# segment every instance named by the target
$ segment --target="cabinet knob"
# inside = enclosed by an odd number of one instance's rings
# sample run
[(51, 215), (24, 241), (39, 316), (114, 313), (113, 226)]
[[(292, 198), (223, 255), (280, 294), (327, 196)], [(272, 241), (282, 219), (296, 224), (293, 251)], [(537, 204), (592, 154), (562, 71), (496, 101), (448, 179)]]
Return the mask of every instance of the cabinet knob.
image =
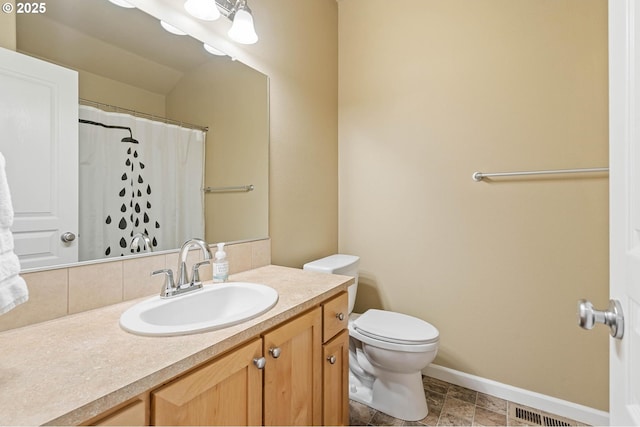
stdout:
[(343, 321), (345, 319), (345, 315), (342, 313), (337, 313), (336, 316), (337, 319), (341, 321)]
[(336, 357), (334, 355), (330, 355), (332, 356), (327, 357), (328, 362), (333, 365), (334, 364), (336, 363)]
[(272, 357), (277, 359), (280, 355), (281, 353), (281, 349), (277, 347), (273, 348), (271, 348), (269, 349), (269, 353), (270, 353)]
[(253, 361), (254, 365), (259, 369), (263, 369), (264, 368), (266, 363), (266, 359), (263, 357), (259, 357), (261, 358), (254, 358)]

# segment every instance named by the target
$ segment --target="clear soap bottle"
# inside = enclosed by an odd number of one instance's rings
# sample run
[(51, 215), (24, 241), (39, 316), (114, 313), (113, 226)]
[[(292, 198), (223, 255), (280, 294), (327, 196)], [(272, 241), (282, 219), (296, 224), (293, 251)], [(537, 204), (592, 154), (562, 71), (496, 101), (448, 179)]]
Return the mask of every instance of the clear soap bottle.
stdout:
[(219, 283), (228, 281), (229, 265), (226, 253), (224, 250), (225, 243), (217, 243), (217, 250), (215, 254), (215, 258), (213, 264), (213, 282)]

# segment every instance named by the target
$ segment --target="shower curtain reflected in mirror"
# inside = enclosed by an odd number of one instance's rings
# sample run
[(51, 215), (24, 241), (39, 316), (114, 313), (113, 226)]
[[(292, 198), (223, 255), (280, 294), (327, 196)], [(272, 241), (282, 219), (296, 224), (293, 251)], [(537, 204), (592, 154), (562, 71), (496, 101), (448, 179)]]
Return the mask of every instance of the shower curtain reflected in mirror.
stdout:
[(130, 137), (127, 130), (100, 127), (84, 123), (79, 123), (79, 233), (78, 240), (80, 261), (134, 254), (147, 249), (141, 239), (138, 249), (132, 249), (132, 237), (138, 233), (143, 233), (149, 238), (153, 251), (178, 248), (187, 238), (204, 236), (204, 215), (203, 194), (205, 133), (199, 130), (188, 129), (121, 113), (106, 112), (90, 106), (80, 106), (79, 118), (114, 126), (129, 127), (137, 144), (122, 141), (124, 137)]

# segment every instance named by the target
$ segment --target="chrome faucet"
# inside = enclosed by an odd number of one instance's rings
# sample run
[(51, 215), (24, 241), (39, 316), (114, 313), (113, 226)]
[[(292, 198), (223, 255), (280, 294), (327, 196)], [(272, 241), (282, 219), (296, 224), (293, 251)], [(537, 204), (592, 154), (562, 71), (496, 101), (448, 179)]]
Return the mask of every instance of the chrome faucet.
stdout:
[(130, 244), (130, 248), (135, 251), (139, 249), (140, 245), (140, 240), (143, 240), (144, 244), (143, 245), (142, 250), (148, 250), (149, 252), (153, 252), (152, 244), (150, 238), (144, 233), (137, 232), (139, 233), (134, 234)]
[[(166, 274), (165, 281), (160, 296), (163, 298), (167, 298), (191, 291), (203, 288), (199, 275), (199, 269), (202, 265), (209, 264), (212, 257), (211, 252), (205, 240), (194, 238), (185, 242), (182, 246), (179, 253), (179, 262), (177, 283), (174, 283), (174, 279), (172, 270), (168, 269), (159, 270), (152, 272), (152, 275), (161, 274)], [(192, 268), (192, 273), (191, 278), (189, 281), (186, 264), (186, 260), (189, 250), (194, 246), (199, 247), (203, 252), (205, 260), (194, 264)]]
[[(176, 286), (179, 288), (187, 284), (194, 285), (196, 281), (195, 279), (199, 280), (198, 268), (202, 265), (211, 263), (208, 260), (212, 259), (213, 257), (207, 244), (203, 239), (194, 238), (185, 242), (182, 246), (179, 254), (180, 262), (178, 272), (178, 282)], [(203, 253), (205, 261), (198, 263), (193, 266), (193, 272), (191, 281), (189, 281), (186, 266), (186, 259), (190, 248), (195, 246), (200, 247)]]

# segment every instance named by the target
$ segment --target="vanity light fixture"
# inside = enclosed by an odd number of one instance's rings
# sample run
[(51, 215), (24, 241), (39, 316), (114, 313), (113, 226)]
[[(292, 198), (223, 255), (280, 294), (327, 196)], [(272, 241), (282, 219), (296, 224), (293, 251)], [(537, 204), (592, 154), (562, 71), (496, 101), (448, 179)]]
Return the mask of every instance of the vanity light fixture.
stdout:
[(188, 34), (177, 28), (176, 27), (161, 20), (160, 23), (163, 28), (170, 33), (182, 36)]
[(136, 6), (132, 5), (125, 0), (109, 0), (111, 3), (121, 7), (128, 8), (136, 8), (134, 7)]
[(191, 15), (199, 19), (209, 21), (213, 21), (218, 19), (221, 15), (215, 0), (187, 0), (184, 4), (185, 10)]

